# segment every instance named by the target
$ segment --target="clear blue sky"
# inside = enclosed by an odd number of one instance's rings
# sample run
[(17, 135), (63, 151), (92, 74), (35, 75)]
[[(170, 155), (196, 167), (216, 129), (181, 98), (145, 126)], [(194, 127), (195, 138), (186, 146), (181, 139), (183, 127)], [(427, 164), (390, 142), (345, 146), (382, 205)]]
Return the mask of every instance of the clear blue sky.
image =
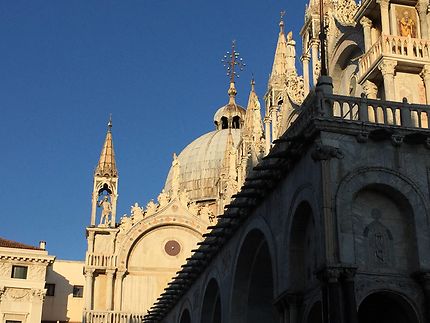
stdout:
[(192, 140), (213, 129), (212, 117), (215, 111), (227, 102), (228, 81), (220, 60), (234, 39), (248, 67), (237, 82), (238, 95), (237, 102), (246, 106), (251, 75), (255, 75), (257, 93), (262, 100), (270, 72), (278, 33), (279, 12), (284, 8), (287, 12), (285, 19), (287, 30), (292, 30), (297, 41), (304, 14), (305, 1), (267, 0), (219, 1), (185, 0), (75, 0), (71, 1), (61, 0), (5, 0), (0, 2), (0, 149), (1, 153), (0, 168), (3, 172), (0, 183), (0, 236), (36, 246), (39, 240), (46, 240), (49, 253), (63, 259), (84, 259), (86, 247), (85, 229), (90, 219), (92, 176), (104, 140), (109, 112), (113, 115), (113, 136), (119, 172), (119, 194), (118, 217), (130, 211), (130, 207), (135, 201), (144, 206), (149, 199), (156, 197), (164, 185), (173, 152), (179, 153)]

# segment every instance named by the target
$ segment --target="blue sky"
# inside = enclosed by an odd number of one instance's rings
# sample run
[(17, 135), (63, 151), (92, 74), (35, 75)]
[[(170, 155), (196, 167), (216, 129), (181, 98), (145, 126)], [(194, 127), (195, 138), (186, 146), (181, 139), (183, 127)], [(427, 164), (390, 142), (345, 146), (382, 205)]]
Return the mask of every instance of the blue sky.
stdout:
[(296, 41), (303, 22), (305, 1), (267, 0), (228, 1), (176, 0), (77, 0), (71, 1), (45, 0), (41, 1), (5, 0), (0, 2), (0, 139), (2, 179), (0, 183), (0, 237), (35, 245), (46, 239), (49, 253), (63, 259), (84, 259), (86, 246), (85, 228), (89, 223), (93, 171), (98, 159), (105, 135), (109, 112), (113, 115), (113, 137), (119, 171), (119, 185), (118, 216), (128, 212), (135, 201), (144, 206), (149, 199), (156, 197), (162, 188), (170, 166), (173, 151), (178, 153), (192, 140), (213, 129), (212, 117), (215, 111), (227, 102), (228, 79), (220, 61), (234, 38), (247, 66), (237, 83), (239, 105), (246, 105), (252, 72), (255, 76), (257, 93), (262, 100), (270, 73), (278, 33), (279, 11), (286, 9), (285, 28), (293, 31)]

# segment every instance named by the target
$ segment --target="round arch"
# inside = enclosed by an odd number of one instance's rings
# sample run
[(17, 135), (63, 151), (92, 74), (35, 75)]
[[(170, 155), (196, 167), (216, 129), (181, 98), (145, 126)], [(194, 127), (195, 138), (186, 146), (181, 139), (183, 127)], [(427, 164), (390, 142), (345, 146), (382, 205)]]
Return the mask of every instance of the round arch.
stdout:
[(276, 322), (278, 321), (277, 313), (273, 305), (275, 280), (274, 277), (274, 263), (268, 242), (263, 232), (257, 228), (253, 228), (247, 232), (240, 246), (235, 265), (232, 286), (230, 312), (230, 321), (239, 323)]
[[(394, 196), (390, 197), (397, 203), (407, 203), (407, 208), (411, 209), (412, 225), (417, 237), (427, 237), (428, 217), (428, 207), (422, 193), (414, 183), (410, 179), (399, 173), (389, 169), (377, 167), (367, 167), (354, 170), (342, 179), (336, 193), (336, 219), (338, 230), (339, 257), (338, 261), (348, 263), (355, 263), (355, 253), (351, 251), (351, 246), (354, 246), (354, 219), (351, 200), (353, 201), (357, 193), (368, 187), (384, 187), (390, 190)], [(416, 239), (418, 261), (423, 265), (430, 264), (430, 259), (425, 250), (429, 242), (424, 238)]]
[(218, 283), (213, 277), (206, 286), (203, 298), (203, 302), (201, 308), (201, 316), (200, 323), (221, 323), (222, 312), (220, 290)]
[(380, 291), (372, 293), (365, 298), (364, 299), (359, 306), (358, 315), (359, 323), (420, 323), (416, 312), (414, 308), (408, 300), (400, 294), (389, 291)]

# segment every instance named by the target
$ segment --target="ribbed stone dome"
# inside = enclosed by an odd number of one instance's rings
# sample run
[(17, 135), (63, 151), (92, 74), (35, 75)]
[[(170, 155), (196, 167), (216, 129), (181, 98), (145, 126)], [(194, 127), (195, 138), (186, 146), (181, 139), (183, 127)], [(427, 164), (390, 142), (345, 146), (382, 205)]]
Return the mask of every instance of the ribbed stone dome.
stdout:
[[(219, 178), (226, 147), (229, 131), (231, 131), (235, 147), (237, 147), (240, 140), (241, 129), (223, 129), (213, 131), (203, 135), (192, 142), (179, 154), (178, 158), (180, 166), (180, 173), (179, 177), (181, 190), (186, 190), (191, 201), (199, 201), (213, 199), (217, 198), (217, 183)], [(171, 190), (172, 169), (170, 169), (165, 185), (166, 192)]]

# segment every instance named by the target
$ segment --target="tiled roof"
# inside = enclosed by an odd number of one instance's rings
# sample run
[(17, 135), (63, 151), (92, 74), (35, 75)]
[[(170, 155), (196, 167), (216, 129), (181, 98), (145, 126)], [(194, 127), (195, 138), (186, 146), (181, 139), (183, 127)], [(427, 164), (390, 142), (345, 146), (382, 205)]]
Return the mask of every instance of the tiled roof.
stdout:
[(25, 249), (38, 250), (43, 250), (43, 249), (33, 246), (10, 240), (5, 239), (0, 237), (0, 247), (13, 248)]

